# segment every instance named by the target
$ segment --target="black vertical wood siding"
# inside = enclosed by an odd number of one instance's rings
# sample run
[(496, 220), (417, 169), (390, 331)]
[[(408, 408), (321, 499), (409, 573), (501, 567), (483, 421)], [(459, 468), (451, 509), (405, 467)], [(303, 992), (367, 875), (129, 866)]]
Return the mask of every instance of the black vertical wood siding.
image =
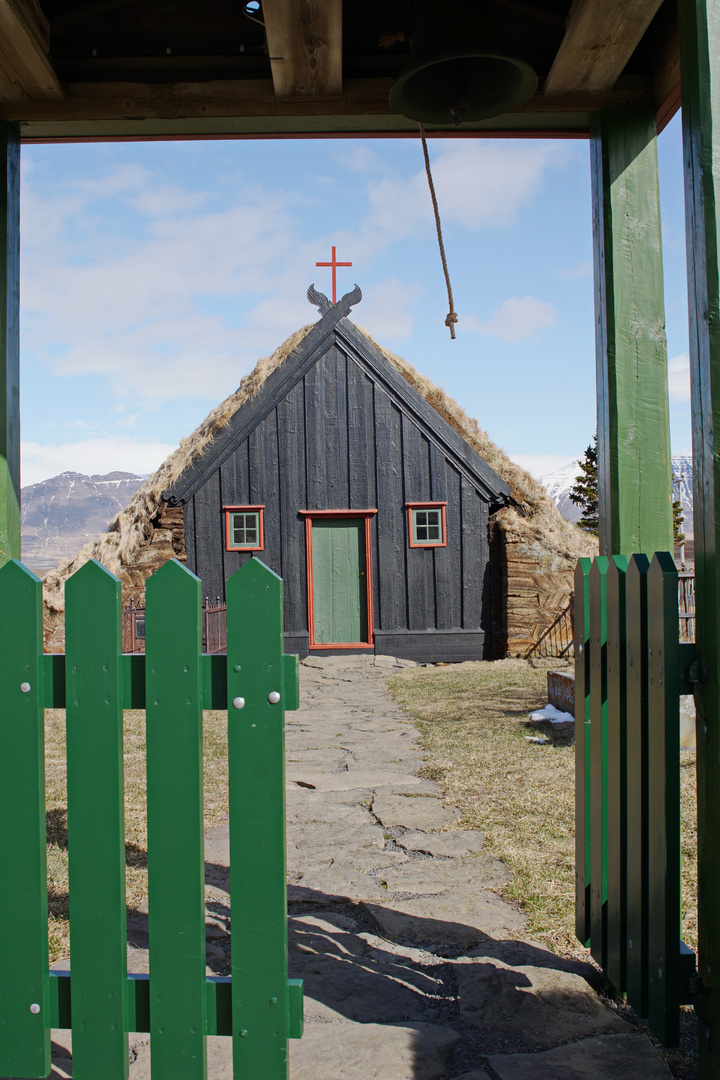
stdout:
[[(308, 632), (306, 540), (304, 510), (378, 509), (371, 521), (375, 648), (423, 659), (461, 659), (490, 655), (490, 594), (487, 502), (449, 457), (362, 366), (333, 344), (192, 496), (185, 506), (187, 565), (202, 578), (204, 595), (224, 596), (225, 581), (251, 555), (225, 551), (224, 505), (264, 505), (264, 548), (259, 557), (284, 578), (286, 631), (300, 650)], [(409, 548), (407, 502), (446, 501), (447, 546), (443, 548)]]

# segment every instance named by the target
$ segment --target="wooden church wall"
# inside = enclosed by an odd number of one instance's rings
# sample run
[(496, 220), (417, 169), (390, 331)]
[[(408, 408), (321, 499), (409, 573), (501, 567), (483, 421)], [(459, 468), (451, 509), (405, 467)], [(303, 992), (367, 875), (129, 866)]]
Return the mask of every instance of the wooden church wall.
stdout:
[[(225, 551), (224, 505), (264, 505), (264, 550), (257, 555), (284, 578), (286, 649), (308, 652), (308, 616), (305, 520), (299, 510), (378, 509), (371, 519), (375, 651), (424, 660), (475, 659), (490, 656), (491, 618), (487, 503), (444, 455), (355, 361), (333, 345), (196, 492), (185, 506), (187, 565), (202, 578), (204, 595), (224, 597), (224, 582), (251, 554)], [(447, 547), (410, 548), (406, 502), (447, 501)]]

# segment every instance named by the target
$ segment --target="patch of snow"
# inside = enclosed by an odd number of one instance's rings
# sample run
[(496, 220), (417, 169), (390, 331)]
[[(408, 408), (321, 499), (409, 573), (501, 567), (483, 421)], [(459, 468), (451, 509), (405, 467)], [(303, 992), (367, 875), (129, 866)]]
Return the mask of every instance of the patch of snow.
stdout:
[(534, 722), (548, 721), (552, 723), (574, 723), (574, 717), (570, 713), (558, 710), (555, 706), (549, 704), (542, 709), (537, 710), (530, 715), (530, 720)]
[(526, 740), (531, 743), (541, 745), (550, 744), (551, 740), (549, 738), (541, 736), (525, 736)]

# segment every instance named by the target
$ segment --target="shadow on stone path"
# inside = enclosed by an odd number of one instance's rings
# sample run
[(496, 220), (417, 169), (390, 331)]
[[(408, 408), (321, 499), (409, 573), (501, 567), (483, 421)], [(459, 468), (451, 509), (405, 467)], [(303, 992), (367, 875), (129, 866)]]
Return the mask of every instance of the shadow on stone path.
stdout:
[[(670, 1073), (649, 1042), (605, 1004), (592, 987), (598, 975), (593, 965), (562, 959), (526, 936), (524, 917), (498, 895), (510, 878), (505, 866), (485, 852), (482, 834), (452, 828), (459, 813), (445, 804), (435, 785), (415, 775), (422, 764), (415, 726), (393, 703), (386, 690), (386, 676), (405, 663), (385, 657), (310, 657), (301, 664), (301, 710), (287, 715), (287, 776), (290, 975), (305, 980), (305, 1035), (290, 1044), (290, 1080), (606, 1080), (668, 1080)], [(208, 973), (229, 973), (229, 931), (227, 826), (206, 833)], [(146, 914), (141, 910), (129, 920), (129, 970), (147, 971)], [(209, 1080), (232, 1078), (230, 1039), (209, 1039)], [(150, 1079), (148, 1036), (132, 1037), (130, 1080)], [(67, 1057), (58, 1059), (56, 1077), (70, 1076)], [(68, 1035), (56, 1033), (66, 1047)]]

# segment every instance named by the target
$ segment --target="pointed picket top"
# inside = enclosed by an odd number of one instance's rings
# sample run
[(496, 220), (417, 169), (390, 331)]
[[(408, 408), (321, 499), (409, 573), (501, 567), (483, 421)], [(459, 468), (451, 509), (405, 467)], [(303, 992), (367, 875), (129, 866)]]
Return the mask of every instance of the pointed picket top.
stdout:
[(78, 589), (98, 589), (104, 592), (106, 596), (113, 592), (119, 592), (121, 585), (120, 580), (98, 561), (90, 560), (69, 577), (65, 585), (66, 595), (69, 589), (71, 596)]
[(261, 594), (266, 591), (272, 596), (275, 589), (282, 589), (282, 578), (259, 559), (253, 557), (237, 570), (226, 582), (226, 597), (229, 604), (238, 598)]
[(149, 577), (146, 583), (146, 598), (153, 595), (159, 589), (163, 590), (173, 587), (190, 591), (190, 587), (202, 586), (201, 579), (175, 558), (167, 561)]
[(671, 574), (677, 574), (677, 568), (675, 564), (673, 556), (667, 551), (659, 551), (654, 553), (650, 566), (650, 572), (653, 576)]
[(41, 584), (41, 580), (27, 567), (19, 560), (12, 559), (6, 562), (0, 569), (0, 582), (13, 581), (13, 580), (20, 581), (24, 579), (28, 579), (34, 583), (37, 582)]

